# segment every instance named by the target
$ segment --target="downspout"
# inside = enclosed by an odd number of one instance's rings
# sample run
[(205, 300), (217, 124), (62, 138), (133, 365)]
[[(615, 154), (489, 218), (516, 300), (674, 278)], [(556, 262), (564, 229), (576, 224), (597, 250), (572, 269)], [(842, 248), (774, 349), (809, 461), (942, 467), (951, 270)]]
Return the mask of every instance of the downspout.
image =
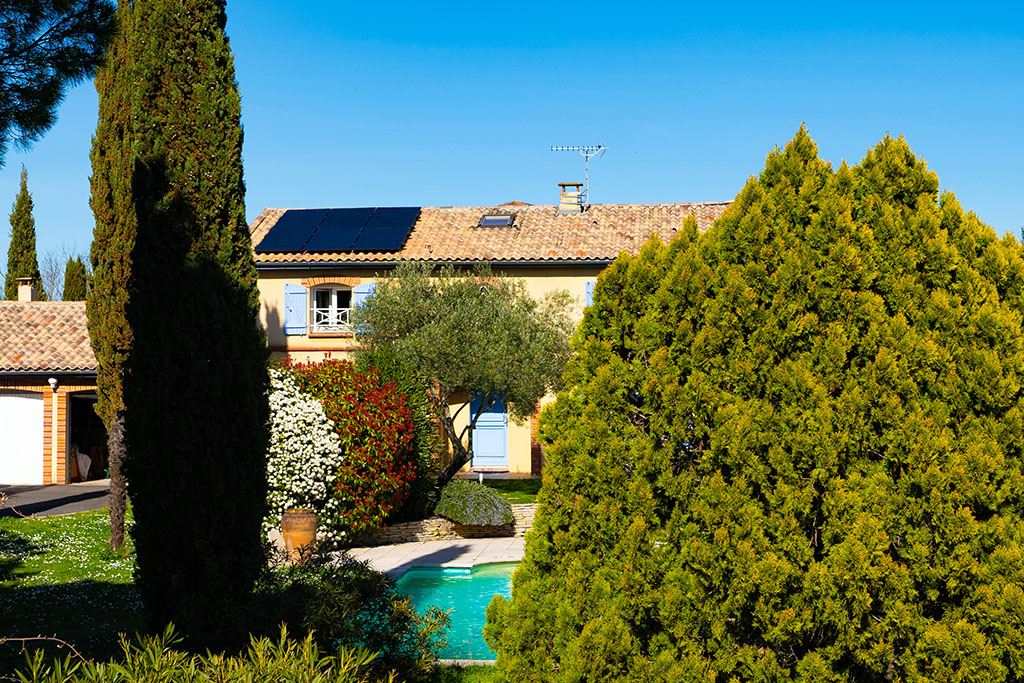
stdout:
[(58, 386), (58, 380), (52, 376), (47, 380), (52, 390), (51, 415), (51, 461), (50, 484), (64, 483), (58, 481), (58, 394), (57, 390)]

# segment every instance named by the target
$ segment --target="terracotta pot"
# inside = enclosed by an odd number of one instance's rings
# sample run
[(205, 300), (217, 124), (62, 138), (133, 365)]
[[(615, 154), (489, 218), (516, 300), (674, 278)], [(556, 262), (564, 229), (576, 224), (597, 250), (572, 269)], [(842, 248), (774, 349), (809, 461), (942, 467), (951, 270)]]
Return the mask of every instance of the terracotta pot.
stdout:
[(312, 509), (303, 508), (285, 510), (281, 520), (281, 527), (289, 561), (302, 563), (308, 560), (311, 554), (316, 537), (317, 523), (317, 518)]

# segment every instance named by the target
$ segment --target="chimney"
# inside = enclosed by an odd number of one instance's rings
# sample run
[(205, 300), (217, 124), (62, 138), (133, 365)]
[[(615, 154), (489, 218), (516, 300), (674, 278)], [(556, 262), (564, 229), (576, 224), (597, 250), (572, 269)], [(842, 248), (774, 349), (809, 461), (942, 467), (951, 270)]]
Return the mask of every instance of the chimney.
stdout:
[(584, 209), (581, 191), (582, 183), (558, 183), (561, 190), (558, 209), (555, 215), (570, 214), (577, 214), (582, 213)]
[(38, 301), (38, 292), (37, 288), (33, 283), (32, 278), (18, 278), (18, 302), (25, 302)]

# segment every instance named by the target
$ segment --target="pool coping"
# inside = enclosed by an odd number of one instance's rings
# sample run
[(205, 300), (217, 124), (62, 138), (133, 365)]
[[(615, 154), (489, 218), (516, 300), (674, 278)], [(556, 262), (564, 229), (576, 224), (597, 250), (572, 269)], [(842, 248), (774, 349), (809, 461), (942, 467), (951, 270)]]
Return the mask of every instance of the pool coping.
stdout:
[(374, 569), (387, 573), (391, 578), (396, 580), (413, 567), (443, 567), (471, 569), (479, 565), (522, 561), (525, 551), (523, 537), (495, 537), (492, 538), (411, 542), (386, 546), (373, 546), (348, 549), (349, 555), (361, 561), (368, 561)]

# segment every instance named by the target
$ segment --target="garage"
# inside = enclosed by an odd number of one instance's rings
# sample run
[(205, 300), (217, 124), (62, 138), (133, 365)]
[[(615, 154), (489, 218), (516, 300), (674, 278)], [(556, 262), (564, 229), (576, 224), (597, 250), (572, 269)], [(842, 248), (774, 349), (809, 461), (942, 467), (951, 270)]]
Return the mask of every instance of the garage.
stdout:
[(105, 433), (93, 407), (96, 402), (96, 360), (89, 340), (85, 302), (37, 301), (32, 286), (19, 286), (19, 301), (0, 301), (0, 484), (13, 485), (63, 484), (106, 476)]
[(0, 482), (7, 484), (44, 484), (44, 405), (43, 394), (36, 392), (0, 392)]

